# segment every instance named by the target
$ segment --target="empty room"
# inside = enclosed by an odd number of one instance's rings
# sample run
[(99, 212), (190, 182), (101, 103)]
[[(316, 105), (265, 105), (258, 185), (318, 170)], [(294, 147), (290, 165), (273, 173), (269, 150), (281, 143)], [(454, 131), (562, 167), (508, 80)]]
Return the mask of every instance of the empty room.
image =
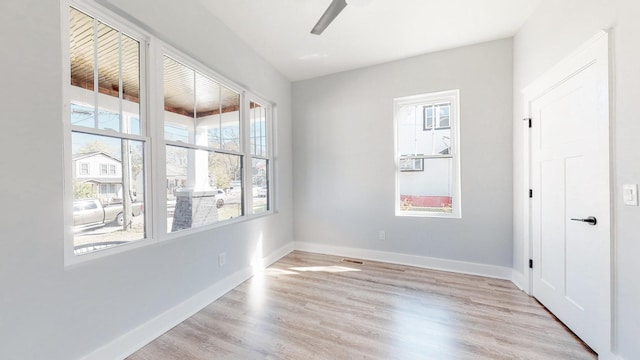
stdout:
[(640, 21), (640, 2), (633, 0), (182, 0), (3, 0), (0, 4), (0, 35), (4, 73), (0, 173), (3, 204), (0, 223), (0, 360), (132, 359), (640, 359), (640, 208), (637, 201), (640, 178)]

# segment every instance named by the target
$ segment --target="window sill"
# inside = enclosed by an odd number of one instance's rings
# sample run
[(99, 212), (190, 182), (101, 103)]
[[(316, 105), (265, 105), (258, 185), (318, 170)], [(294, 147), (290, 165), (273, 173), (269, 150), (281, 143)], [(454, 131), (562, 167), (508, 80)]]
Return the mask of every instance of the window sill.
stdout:
[(395, 217), (407, 217), (430, 218), (441, 218), (460, 219), (462, 218), (460, 214), (453, 212), (455, 213), (432, 212), (434, 211), (408, 211), (396, 210)]
[(163, 242), (183, 239), (189, 236), (217, 229), (223, 227), (234, 225), (270, 216), (279, 212), (271, 210), (260, 214), (239, 217), (221, 222), (190, 229), (186, 229), (175, 232), (163, 234), (153, 238), (147, 238), (129, 242), (113, 246), (106, 249), (93, 251), (83, 254), (75, 254), (73, 249), (69, 250), (65, 249), (65, 270), (70, 270), (87, 263), (144, 247), (156, 245)]

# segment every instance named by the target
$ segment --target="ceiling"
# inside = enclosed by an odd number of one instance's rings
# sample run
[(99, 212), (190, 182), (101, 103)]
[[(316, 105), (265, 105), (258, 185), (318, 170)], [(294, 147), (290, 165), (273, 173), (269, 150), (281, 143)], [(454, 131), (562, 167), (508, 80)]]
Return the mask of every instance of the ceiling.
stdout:
[[(431, 52), (510, 37), (521, 27), (541, 0), (385, 0), (355, 1), (346, 7), (321, 35), (311, 35), (310, 31), (332, 0), (326, 0), (198, 0), (214, 15), (291, 81), (297, 81), (400, 59)], [(369, 3), (358, 6), (357, 2)]]

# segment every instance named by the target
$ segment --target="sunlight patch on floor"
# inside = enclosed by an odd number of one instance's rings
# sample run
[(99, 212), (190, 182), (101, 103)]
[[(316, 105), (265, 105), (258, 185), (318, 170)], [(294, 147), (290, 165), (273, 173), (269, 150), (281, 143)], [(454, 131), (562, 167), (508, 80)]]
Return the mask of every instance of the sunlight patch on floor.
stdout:
[(310, 266), (308, 267), (293, 267), (289, 269), (292, 270), (302, 272), (327, 272), (331, 273), (350, 272), (358, 272), (362, 270), (358, 269), (341, 266)]

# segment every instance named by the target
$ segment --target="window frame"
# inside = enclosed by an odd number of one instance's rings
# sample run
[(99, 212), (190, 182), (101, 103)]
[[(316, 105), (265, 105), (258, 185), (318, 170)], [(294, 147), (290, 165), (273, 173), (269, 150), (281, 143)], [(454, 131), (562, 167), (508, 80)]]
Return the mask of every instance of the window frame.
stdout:
[[(274, 191), (275, 187), (274, 180), (274, 171), (275, 167), (274, 154), (275, 141), (273, 136), (275, 124), (274, 105), (256, 94), (251, 92), (247, 92), (245, 98), (245, 109), (250, 110), (250, 102), (258, 104), (265, 109), (265, 143), (266, 149), (265, 154), (261, 155), (253, 154), (251, 149), (250, 118), (249, 111), (246, 111), (246, 132), (244, 135), (246, 145), (245, 150), (247, 157), (245, 174), (247, 175), (243, 185), (247, 191), (251, 188), (251, 196), (247, 195), (247, 203), (246, 201), (247, 210), (251, 211), (248, 215), (255, 217), (267, 215), (275, 212), (275, 200)], [(254, 159), (263, 160), (267, 161), (266, 175), (267, 179), (266, 210), (258, 213), (253, 213), (254, 208), (253, 205), (253, 186), (251, 172)]]
[[(60, 0), (60, 6), (63, 68), (62, 75), (62, 118), (64, 133), (63, 137), (65, 146), (64, 159), (64, 216), (64, 261), (65, 267), (73, 266), (110, 255), (148, 245), (152, 240), (154, 234), (150, 224), (153, 211), (149, 202), (145, 199), (145, 211), (144, 238), (123, 244), (113, 246), (103, 250), (76, 254), (74, 250), (73, 211), (73, 164), (71, 145), (72, 133), (78, 133), (95, 135), (128, 140), (139, 141), (143, 143), (145, 173), (143, 183), (146, 193), (150, 193), (151, 183), (149, 169), (151, 164), (150, 160), (151, 138), (147, 127), (149, 103), (149, 98), (147, 92), (148, 85), (147, 50), (152, 38), (139, 28), (120, 18), (101, 6), (93, 2), (82, 0)], [(69, 121), (71, 113), (72, 86), (69, 81), (71, 74), (71, 49), (69, 45), (70, 33), (70, 11), (71, 7), (92, 17), (102, 23), (113, 28), (139, 42), (139, 60), (140, 64), (139, 93), (139, 101), (140, 135), (130, 134), (123, 131), (117, 132), (110, 130), (73, 125)], [(91, 106), (99, 108), (100, 104), (96, 102)]]
[[(276, 142), (272, 133), (275, 121), (274, 104), (266, 99), (243, 87), (199, 61), (187, 55), (180, 50), (166, 43), (160, 39), (154, 38), (152, 49), (151, 78), (150, 84), (155, 90), (156, 101), (152, 104), (151, 117), (159, 121), (153, 127), (153, 133), (156, 140), (152, 149), (157, 158), (164, 159), (154, 164), (153, 175), (157, 179), (158, 189), (154, 188), (152, 194), (154, 203), (158, 204), (155, 208), (154, 227), (158, 241), (169, 241), (224, 226), (228, 226), (277, 213), (275, 205), (277, 201), (274, 190), (277, 180), (274, 174), (276, 163), (273, 159), (273, 152)], [(244, 215), (235, 218), (172, 232), (166, 231), (167, 218), (166, 193), (163, 188), (166, 184), (166, 145), (176, 146), (192, 149), (241, 155), (242, 169), (242, 204), (244, 208)], [(164, 55), (194, 70), (228, 88), (240, 94), (240, 128), (241, 144), (240, 151), (236, 152), (230, 150), (218, 149), (176, 141), (166, 140), (164, 136), (164, 90), (163, 63)], [(267, 139), (272, 161), (269, 167), (269, 200), (271, 205), (269, 210), (255, 215), (248, 210), (253, 207), (252, 198), (248, 194), (251, 176), (249, 130), (249, 104), (251, 100), (270, 107), (272, 116), (271, 127), (266, 134), (271, 135)]]
[[(462, 218), (462, 212), (461, 196), (460, 145), (460, 93), (459, 89), (393, 98), (394, 148), (394, 156), (396, 165), (395, 174), (395, 216), (420, 217), (447, 218)], [(421, 211), (403, 210), (400, 198), (400, 178), (402, 173), (424, 171), (425, 162), (434, 159), (451, 159), (452, 163), (451, 195), (452, 209), (450, 213), (431, 211)], [(449, 154), (400, 154), (399, 112), (402, 108), (408, 106), (422, 106), (423, 131), (433, 131), (441, 129), (450, 129), (451, 140)], [(449, 127), (436, 128), (438, 118), (435, 113), (438, 104), (449, 103)], [(403, 169), (401, 163), (408, 160), (421, 161), (422, 169)], [(425, 129), (426, 121), (426, 108), (430, 106), (433, 110), (433, 123), (430, 129)]]
[[(247, 154), (245, 150), (246, 141), (245, 134), (247, 125), (244, 119), (246, 111), (243, 105), (246, 97), (246, 90), (198, 61), (186, 56), (179, 50), (161, 41), (156, 39), (159, 45), (155, 55), (156, 61), (154, 65), (157, 74), (158, 102), (156, 108), (157, 115), (153, 118), (158, 119), (156, 135), (161, 148), (157, 149), (158, 158), (163, 159), (157, 167), (161, 170), (158, 179), (166, 181), (166, 146), (172, 146), (192, 150), (199, 150), (211, 153), (227, 154), (240, 156), (243, 186), (247, 175)], [(241, 144), (239, 151), (229, 150), (165, 139), (164, 128), (164, 69), (163, 61), (165, 56), (203, 75), (240, 95), (240, 132)], [(164, 225), (164, 230), (158, 229), (159, 241), (163, 241), (182, 237), (186, 235), (248, 220), (251, 218), (247, 211), (246, 191), (244, 189), (241, 198), (244, 213), (236, 218), (213, 222), (205, 225), (171, 232), (166, 230), (167, 218), (166, 191), (157, 191), (155, 199), (160, 205), (158, 211), (158, 223)]]
[[(97, 259), (165, 241), (179, 240), (197, 233), (270, 215), (277, 212), (277, 200), (275, 192), (277, 162), (274, 157), (276, 144), (275, 133), (275, 104), (253, 93), (176, 48), (171, 46), (142, 28), (101, 5), (90, 0), (60, 0), (61, 32), (63, 69), (62, 74), (62, 113), (64, 149), (64, 188), (63, 192), (64, 246), (64, 267), (74, 266)], [(243, 216), (174, 232), (167, 232), (166, 168), (166, 147), (168, 143), (164, 137), (163, 59), (165, 55), (197, 71), (240, 95), (240, 127), (241, 147), (238, 151), (215, 149), (216, 153), (237, 155), (241, 157), (243, 182), (242, 196)], [(74, 166), (71, 145), (72, 135), (75, 132), (140, 141), (144, 142), (145, 192), (144, 202), (145, 224), (145, 238), (120, 245), (87, 253), (74, 254), (73, 213), (73, 176)], [(71, 74), (71, 49), (69, 45), (70, 31), (70, 6), (140, 42), (139, 118), (140, 134), (131, 133), (130, 129), (118, 131), (78, 126), (70, 124), (72, 86), (69, 81)], [(251, 184), (251, 155), (249, 147), (249, 115), (247, 110), (250, 99), (268, 108), (270, 118), (267, 129), (269, 204), (269, 210), (258, 214), (252, 214)], [(208, 147), (177, 142), (173, 144), (184, 148), (211, 151)]]

